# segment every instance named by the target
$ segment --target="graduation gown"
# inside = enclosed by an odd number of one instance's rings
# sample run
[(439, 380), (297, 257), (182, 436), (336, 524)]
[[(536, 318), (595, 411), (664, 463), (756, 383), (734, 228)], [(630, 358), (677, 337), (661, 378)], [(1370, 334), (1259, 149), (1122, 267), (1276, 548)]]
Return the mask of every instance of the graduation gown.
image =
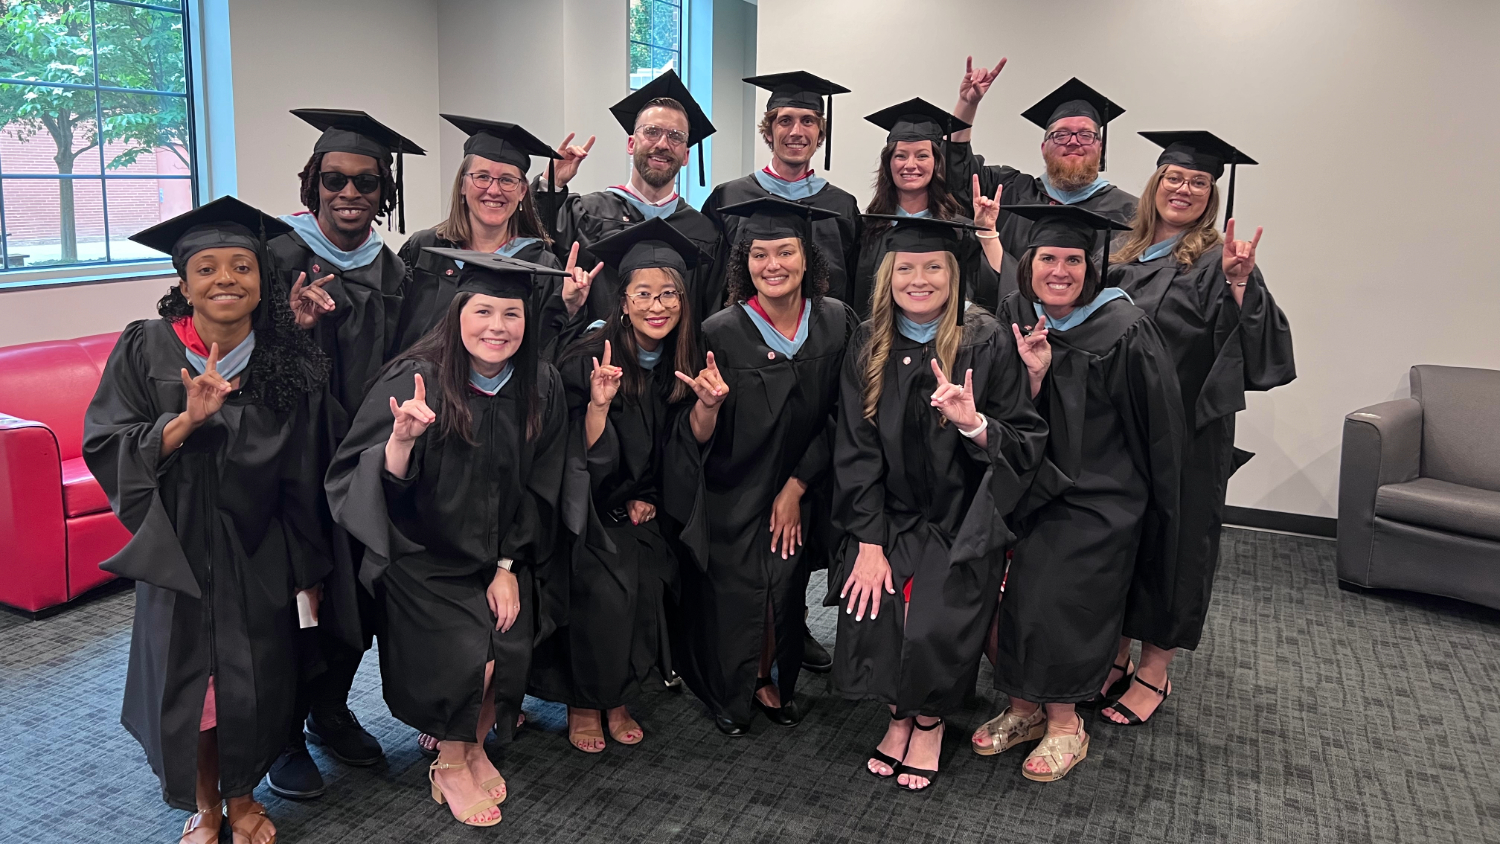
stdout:
[[(993, 312), (1003, 298), (1018, 289), (1018, 260), (1025, 252), (1033, 222), (1004, 210), (1006, 205), (1058, 204), (1046, 191), (1041, 177), (1024, 173), (1010, 166), (986, 164), (983, 156), (973, 154), (969, 143), (951, 143), (950, 184), (956, 197), (964, 207), (972, 207), (972, 174), (978, 173), (985, 196), (993, 197), (996, 187), (1003, 187), (1002, 206), (997, 225), (1004, 253), (1003, 267), (998, 279), (993, 275), (982, 277), (970, 292), (970, 298)], [(1088, 198), (1073, 205), (1126, 224), (1133, 218), (1138, 198), (1110, 183)], [(1093, 256), (1097, 266), (1101, 264), (1104, 251), (1109, 242), (1108, 233), (1100, 232), (1097, 236), (1098, 245)]]
[[(384, 697), (394, 717), (440, 740), (475, 741), (486, 662), (493, 660), (497, 734), (505, 741), (512, 735), (524, 694), (534, 640), (548, 632), (548, 618), (538, 611), (539, 592), (546, 588), (555, 535), (565, 448), (565, 410), (560, 379), (550, 364), (538, 364), (537, 382), (542, 405), (540, 432), (533, 442), (525, 442), (519, 378), (513, 378), (493, 397), (471, 389), (466, 396), (476, 446), (455, 437), (442, 437), (436, 422), (414, 443), (407, 478), (398, 478), (386, 471), (384, 449), (394, 424), (388, 398), (403, 402), (413, 397), (415, 372), (429, 385), (439, 384), (435, 366), (406, 359), (392, 364), (372, 387), (328, 473), (327, 488), (333, 517), (366, 547), (361, 579), (378, 597), (383, 616), (379, 652)], [(509, 631), (499, 632), (485, 596), (500, 557), (511, 557), (520, 590), (521, 613)], [(445, 411), (435, 388), (429, 388), (428, 401), (440, 421)]]
[[(644, 221), (644, 216), (629, 203), (614, 193), (602, 191), (586, 194), (573, 194), (564, 187), (551, 196), (536, 181), (532, 187), (532, 196), (536, 199), (539, 212), (552, 237), (559, 257), (564, 260), (575, 241), (580, 243), (579, 265), (591, 268), (598, 262), (588, 250), (590, 245), (625, 228)], [(619, 305), (617, 293), (620, 288), (614, 268), (606, 264), (590, 289), (585, 318), (578, 322), (572, 336), (558, 344), (559, 349), (583, 333), (582, 329), (594, 321), (607, 318)], [(716, 254), (718, 232), (707, 218), (679, 197), (675, 210), (663, 218), (709, 256)], [(717, 309), (709, 307), (710, 280), (713, 269), (710, 261), (704, 260), (685, 278), (695, 319), (700, 322)], [(722, 282), (717, 289), (722, 297)]]
[(838, 597), (854, 566), (860, 543), (881, 545), (891, 566), (894, 595), (881, 591), (879, 616), (858, 621), (840, 609), (832, 678), (846, 699), (871, 699), (896, 706), (896, 717), (948, 715), (962, 708), (965, 694), (972, 688), (983, 643), (1004, 576), (1004, 551), (1011, 537), (1006, 520), (1041, 458), (1048, 429), (1027, 398), (1027, 379), (1010, 335), (988, 314), (971, 309), (952, 371), (960, 375), (972, 368), (976, 407), (989, 423), (985, 448), (963, 436), (929, 404), (937, 383), (930, 366), (936, 343), (920, 344), (895, 332), (875, 421), (863, 418), (864, 368), (870, 322), (862, 324), (845, 359), (834, 451), (836, 524), (848, 533), (840, 560), (830, 575), (825, 607), (847, 604)]
[(1265, 391), (1291, 382), (1296, 376), (1289, 323), (1267, 289), (1259, 267), (1253, 271), (1248, 281), (1242, 306), (1236, 305), (1222, 270), (1222, 245), (1209, 249), (1190, 267), (1181, 267), (1171, 255), (1147, 262), (1134, 261), (1110, 266), (1107, 283), (1121, 287), (1155, 321), (1176, 364), (1185, 422), (1179, 543), (1175, 569), (1135, 580), (1125, 623), (1125, 635), (1165, 648), (1196, 648), (1201, 637), (1216, 568), (1228, 479), (1252, 454), (1234, 448), (1235, 413), (1245, 407), (1245, 391)]
[[(889, 225), (876, 233), (868, 229), (862, 233), (858, 256), (857, 271), (850, 303), (860, 318), (866, 320), (869, 316), (871, 299), (874, 291), (876, 271), (888, 250), (889, 239), (894, 227)], [(966, 278), (977, 280), (970, 285), (975, 289), (992, 289), (998, 284), (999, 274), (990, 268), (978, 241), (972, 232), (965, 232), (956, 255), (959, 262), (960, 270)], [(960, 216), (955, 220), (972, 223), (971, 218)]]
[(793, 475), (809, 485), (801, 503), (805, 539), (813, 532), (815, 503), (829, 478), (832, 427), (846, 345), (857, 324), (852, 311), (840, 301), (827, 296), (812, 307), (807, 341), (792, 359), (767, 347), (754, 323), (738, 304), (725, 309), (704, 321), (703, 338), (729, 388), (709, 442), (700, 445), (692, 435), (688, 412), (679, 417), (668, 446), (664, 482), (668, 513), (684, 525), (681, 537), (690, 557), (682, 567), (681, 599), (671, 635), (675, 669), (714, 713), (740, 724), (749, 723), (769, 604), (776, 638), (775, 663), (781, 701), (791, 703), (802, 662), (805, 588), (820, 547), (809, 541), (786, 559), (772, 550), (769, 528), (772, 502)]
[[(425, 251), (425, 247), (464, 248), (437, 235), (434, 228), (412, 234), (401, 247), (399, 257), (405, 268), (396, 332), (391, 351), (391, 357), (408, 349), (442, 320), (455, 295), (461, 269), (453, 259)], [(539, 338), (542, 344), (541, 358), (552, 361), (560, 350), (559, 339), (568, 335), (569, 326), (577, 320), (568, 315), (562, 299), (563, 279), (559, 277), (534, 277), (532, 312), (540, 315)], [(560, 270), (564, 265), (541, 240), (523, 247), (512, 257)]]
[(279, 755), (293, 724), (298, 668), (296, 591), (316, 585), (328, 573), (327, 523), (321, 480), (329, 412), (323, 391), (305, 394), (294, 411), (283, 413), (249, 402), (242, 389), (231, 393), (220, 410), (165, 459), (160, 455), (164, 428), (187, 407), (180, 371), (187, 365), (183, 345), (167, 320), (153, 319), (130, 323), (112, 351), (84, 421), (83, 458), (132, 536), (124, 548), (100, 567), (136, 581), (136, 602), (121, 722), (140, 744), (170, 806), (195, 811), (199, 725), (210, 674), (215, 678), (220, 784), (226, 798), (249, 795)]
[[(828, 263), (829, 275), (827, 295), (842, 302), (853, 303), (853, 278), (858, 265), (861, 234), (861, 221), (858, 203), (852, 195), (830, 183), (813, 196), (795, 202), (839, 213), (838, 218), (815, 221), (812, 225), (814, 243), (823, 251)], [(739, 239), (738, 228), (742, 218), (720, 214), (719, 209), (729, 205), (770, 196), (753, 174), (717, 186), (703, 204), (702, 211), (717, 230), (720, 236), (708, 287), (705, 291), (703, 315), (711, 314), (725, 307), (725, 277), (730, 256)]]
[[(672, 385), (649, 373), (641, 397), (632, 400), (621, 390), (613, 399), (602, 436), (591, 448), (586, 445), (585, 418), (590, 396), (591, 360), (586, 355), (566, 360), (561, 371), (569, 408), (568, 432), (569, 472), (564, 492), (566, 517), (580, 519), (568, 531), (583, 538), (573, 543), (567, 574), (567, 611), (555, 633), (537, 646), (531, 678), (530, 694), (582, 708), (604, 710), (622, 705), (652, 668), (670, 669), (665, 611), (667, 596), (676, 592), (678, 557), (668, 537), (673, 532), (661, 501), (660, 476), (663, 445), (672, 420), (685, 409), (668, 404)], [(634, 499), (657, 506), (657, 517), (639, 525), (632, 524), (625, 506)], [(660, 361), (657, 369), (670, 378), (671, 361)]]
[[(1175, 553), (1183, 421), (1175, 368), (1156, 324), (1126, 299), (1107, 301), (1082, 323), (1064, 331), (1048, 331), (1053, 360), (1035, 403), (1047, 421), (1049, 433), (1045, 462), (1014, 513), (1018, 537), (999, 614), (995, 685), (1001, 692), (1034, 702), (1064, 703), (1088, 700), (1102, 687), (1117, 651), (1129, 588), (1137, 565), (1171, 569)], [(1030, 329), (1038, 321), (1032, 304), (1015, 293), (1002, 302), (1001, 320)]]

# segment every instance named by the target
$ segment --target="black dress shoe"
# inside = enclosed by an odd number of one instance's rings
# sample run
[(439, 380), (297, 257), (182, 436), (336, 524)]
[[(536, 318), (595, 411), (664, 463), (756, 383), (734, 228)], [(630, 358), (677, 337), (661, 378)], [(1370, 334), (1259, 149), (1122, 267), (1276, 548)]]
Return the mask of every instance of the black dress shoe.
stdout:
[(345, 764), (362, 767), (377, 764), (384, 756), (383, 750), (377, 740), (360, 725), (352, 712), (346, 708), (341, 711), (320, 714), (310, 713), (305, 724), (307, 738), (315, 744), (322, 746), (335, 758)]
[(669, 670), (664, 680), (664, 687), (670, 691), (679, 692), (683, 690), (684, 684), (682, 678), (677, 672)]
[(729, 737), (741, 737), (749, 735), (749, 726), (739, 724), (728, 718), (721, 716), (714, 716), (715, 725), (720, 732)]
[(274, 762), (267, 775), (267, 782), (271, 791), (280, 797), (297, 800), (307, 800), (317, 798), (325, 792), (326, 787), (320, 772), (303, 743), (296, 742), (283, 751), (282, 755)]
[(805, 626), (804, 629), (804, 653), (802, 663), (803, 669), (817, 673), (826, 673), (831, 670), (833, 662), (831, 655), (811, 633)]
[[(792, 727), (800, 723), (803, 718), (803, 714), (795, 699), (789, 703), (785, 703), (779, 707), (773, 707), (763, 702), (757, 694), (752, 697), (752, 702), (756, 709), (764, 713), (771, 722), (779, 726)], [(770, 678), (761, 678), (757, 683), (756, 690), (774, 685)]]

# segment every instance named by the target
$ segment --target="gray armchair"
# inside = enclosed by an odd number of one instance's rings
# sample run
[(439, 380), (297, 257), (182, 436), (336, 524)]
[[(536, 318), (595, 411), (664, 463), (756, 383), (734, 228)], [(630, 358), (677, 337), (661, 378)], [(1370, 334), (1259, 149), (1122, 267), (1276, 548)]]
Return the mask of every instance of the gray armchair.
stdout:
[(1344, 422), (1338, 509), (1337, 572), (1341, 585), (1408, 590), (1451, 597), (1500, 609), (1500, 371), (1440, 366), (1414, 366), (1410, 371), (1411, 398), (1381, 403), (1347, 415)]

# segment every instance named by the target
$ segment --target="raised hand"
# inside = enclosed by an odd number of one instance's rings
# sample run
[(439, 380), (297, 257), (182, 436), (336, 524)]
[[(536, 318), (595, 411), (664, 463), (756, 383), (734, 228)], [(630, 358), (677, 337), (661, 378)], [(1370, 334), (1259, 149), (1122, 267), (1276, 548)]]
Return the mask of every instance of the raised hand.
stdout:
[(1249, 277), (1255, 266), (1255, 254), (1263, 231), (1263, 227), (1258, 227), (1252, 241), (1235, 241), (1235, 219), (1230, 219), (1227, 223), (1223, 256), (1223, 271), (1230, 283), (1244, 282)]
[(980, 229), (986, 231), (995, 231), (1001, 204), (1001, 195), (1004, 188), (997, 184), (994, 198), (987, 198), (983, 194), (979, 176), (976, 172), (972, 177), (973, 215), (974, 224)]
[(932, 359), (931, 364), (939, 385), (931, 398), (931, 405), (939, 410), (942, 415), (961, 430), (968, 431), (978, 426), (982, 420), (975, 408), (972, 380), (972, 369), (966, 370), (964, 382), (962, 386), (949, 382), (936, 359)]
[(674, 373), (678, 379), (689, 385), (697, 396), (698, 401), (705, 409), (714, 410), (722, 403), (729, 393), (729, 387), (723, 380), (712, 352), (707, 352), (706, 364), (695, 379), (679, 371)]
[(960, 102), (977, 106), (1000, 73), (1007, 62), (1007, 58), (1001, 58), (993, 69), (987, 69), (982, 65), (976, 70), (973, 65), (972, 56), (967, 56), (966, 61), (966, 70), (960, 85), (959, 96)]
[(607, 409), (618, 391), (623, 373), (623, 368), (611, 365), (611, 344), (607, 339), (604, 343), (602, 360), (593, 357), (593, 368), (590, 385), (590, 401), (594, 406)]
[(1039, 376), (1044, 375), (1050, 366), (1052, 355), (1046, 325), (1046, 317), (1042, 315), (1029, 335), (1023, 334), (1017, 324), (1012, 325), (1018, 353), (1029, 373)]
[(420, 374), (415, 374), (415, 392), (413, 398), (398, 405), (394, 396), (389, 398), (390, 407), (395, 418), (390, 439), (398, 443), (405, 444), (415, 442), (435, 420), (435, 415), (425, 401), (426, 395), (424, 380)]
[(840, 593), (841, 600), (847, 598), (846, 614), (855, 614), (855, 621), (862, 620), (867, 607), (872, 620), (878, 617), (882, 588), (888, 594), (895, 594), (890, 565), (881, 546), (861, 542), (855, 563)]
[(580, 247), (576, 240), (571, 248), (564, 270), (569, 274), (564, 280), (562, 295), (564, 303), (570, 317), (576, 314), (587, 300), (592, 283), (602, 270), (604, 265), (601, 261), (590, 271), (586, 271), (576, 265)]
[(230, 382), (217, 372), (219, 357), (219, 346), (215, 343), (211, 346), (204, 372), (196, 377), (190, 377), (187, 368), (181, 368), (181, 377), (186, 390), (186, 413), (190, 425), (195, 429), (221, 409), (226, 398), (232, 390)]
[(561, 188), (566, 186), (577, 173), (581, 164), (588, 156), (590, 150), (596, 139), (592, 134), (582, 146), (571, 144), (576, 134), (570, 133), (556, 151), (562, 156), (562, 160), (555, 160), (553, 167), (553, 173), (555, 180), (554, 187)]
[(306, 272), (300, 274), (290, 293), (290, 304), (297, 326), (305, 330), (313, 328), (323, 316), (335, 309), (335, 303), (331, 295), (322, 288), (335, 277), (332, 273), (307, 285)]

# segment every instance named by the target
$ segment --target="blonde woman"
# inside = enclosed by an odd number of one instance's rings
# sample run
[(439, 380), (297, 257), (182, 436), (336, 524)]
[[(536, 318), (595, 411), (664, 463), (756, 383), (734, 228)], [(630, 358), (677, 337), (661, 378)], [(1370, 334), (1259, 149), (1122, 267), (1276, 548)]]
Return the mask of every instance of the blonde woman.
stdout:
[(912, 791), (928, 788), (938, 773), (944, 716), (959, 709), (972, 682), (1004, 572), (1005, 518), (1023, 490), (1022, 477), (1039, 465), (1046, 439), (1046, 426), (1029, 402), (1028, 381), (1010, 333), (979, 308), (964, 313), (964, 285), (953, 250), (964, 223), (905, 218), (895, 222), (888, 252), (877, 267), (871, 318), (856, 332), (845, 360), (834, 448), (834, 517), (848, 537), (830, 585), (828, 604), (841, 606), (833, 679), (845, 698), (878, 700), (890, 708), (889, 727), (865, 765), (869, 772)]

